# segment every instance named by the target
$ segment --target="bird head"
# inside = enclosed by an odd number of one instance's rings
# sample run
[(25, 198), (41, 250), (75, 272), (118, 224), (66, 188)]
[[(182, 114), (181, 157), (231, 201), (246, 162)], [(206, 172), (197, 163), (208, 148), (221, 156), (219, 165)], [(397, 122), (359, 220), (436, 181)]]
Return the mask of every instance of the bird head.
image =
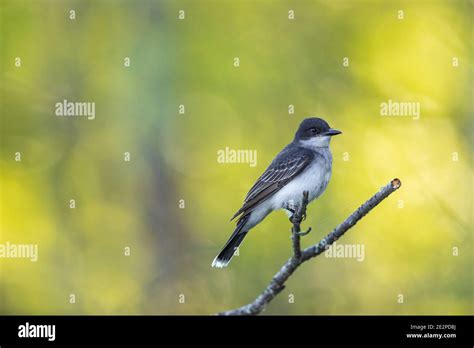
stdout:
[(330, 142), (331, 137), (342, 133), (341, 131), (331, 128), (327, 122), (320, 118), (312, 117), (306, 119), (302, 121), (295, 135), (294, 141), (298, 143), (300, 146), (313, 149), (323, 147), (328, 147)]

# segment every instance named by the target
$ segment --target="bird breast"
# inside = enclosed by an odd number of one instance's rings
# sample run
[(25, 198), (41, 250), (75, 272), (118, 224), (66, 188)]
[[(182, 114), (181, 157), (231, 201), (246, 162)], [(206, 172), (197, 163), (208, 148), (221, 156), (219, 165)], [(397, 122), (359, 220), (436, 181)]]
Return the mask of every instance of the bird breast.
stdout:
[(297, 205), (301, 202), (303, 191), (309, 191), (309, 202), (320, 196), (323, 193), (327, 186), (331, 176), (332, 158), (330, 152), (328, 150), (316, 156), (316, 158), (307, 168), (275, 194), (274, 201), (273, 199), (275, 209), (285, 208), (289, 205)]

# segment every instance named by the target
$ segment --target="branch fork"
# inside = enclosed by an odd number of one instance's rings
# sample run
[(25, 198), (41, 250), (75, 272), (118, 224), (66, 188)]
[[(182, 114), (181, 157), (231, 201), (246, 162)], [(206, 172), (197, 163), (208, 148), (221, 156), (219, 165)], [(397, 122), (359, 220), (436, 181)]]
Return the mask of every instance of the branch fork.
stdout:
[(267, 287), (264, 290), (253, 302), (236, 309), (218, 313), (218, 315), (256, 315), (262, 312), (268, 303), (274, 299), (285, 287), (285, 283), (299, 266), (310, 259), (319, 255), (342, 236), (360, 220), (381, 202), (401, 186), (401, 181), (397, 178), (392, 180), (363, 204), (345, 220), (319, 242), (301, 251), (300, 237), (306, 235), (311, 232), (311, 228), (303, 232), (301, 230), (300, 223), (306, 219), (306, 208), (308, 204), (308, 192), (304, 192), (301, 204), (293, 211), (289, 209), (293, 214), (290, 219), (292, 226), (292, 239), (293, 255), (281, 268), (274, 276)]

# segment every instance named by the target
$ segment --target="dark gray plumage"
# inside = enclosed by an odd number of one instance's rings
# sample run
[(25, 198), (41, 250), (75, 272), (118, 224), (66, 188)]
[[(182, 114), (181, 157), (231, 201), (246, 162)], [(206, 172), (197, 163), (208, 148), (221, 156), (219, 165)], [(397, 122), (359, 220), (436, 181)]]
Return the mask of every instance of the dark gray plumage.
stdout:
[(290, 205), (297, 203), (301, 199), (303, 191), (308, 191), (310, 202), (318, 197), (326, 188), (331, 174), (332, 158), (329, 148), (330, 137), (342, 133), (330, 128), (327, 122), (319, 118), (307, 118), (300, 125), (292, 142), (280, 152), (261, 176), (257, 180), (248, 193), (241, 208), (234, 214), (233, 219), (239, 216), (236, 228), (222, 250), (212, 263), (212, 267), (226, 267), (233, 255), (236, 248), (240, 245), (249, 230), (259, 223), (271, 212), (278, 209), (285, 209)]

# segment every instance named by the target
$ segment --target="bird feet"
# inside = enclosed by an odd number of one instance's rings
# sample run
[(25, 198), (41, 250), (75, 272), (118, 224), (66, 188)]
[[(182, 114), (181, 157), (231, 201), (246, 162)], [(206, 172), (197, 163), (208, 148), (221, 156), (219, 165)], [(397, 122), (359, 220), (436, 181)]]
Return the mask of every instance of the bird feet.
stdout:
[[(296, 211), (295, 209), (290, 208), (286, 207), (288, 208), (284, 208), (291, 213), (291, 217), (290, 215), (289, 220), (291, 223), (294, 223), (294, 219)], [(301, 217), (301, 219), (300, 221), (302, 222), (306, 220), (307, 216), (306, 212), (304, 212)]]
[[(291, 215), (289, 216), (289, 220), (291, 223), (295, 223), (294, 219), (298, 209), (297, 205), (295, 208), (293, 205), (287, 204), (285, 208)], [(306, 211), (304, 211), (301, 216), (298, 222), (302, 222), (306, 220), (307, 216)], [(310, 232), (308, 231), (307, 231), (308, 233)]]
[(290, 214), (291, 212), (291, 215), (289, 215), (289, 220), (292, 224), (293, 223), (293, 219), (296, 212), (296, 210), (291, 207), (290, 207), (289, 203), (285, 208)]
[[(306, 213), (307, 212), (303, 212), (299, 221), (296, 221), (294, 220), (296, 212), (297, 209), (295, 209), (288, 204), (285, 208), (287, 211), (291, 213), (291, 216), (289, 217), (289, 221), (293, 224), (297, 223), (299, 225), (300, 222), (305, 221), (307, 216)], [(301, 237), (302, 236), (304, 236), (310, 233), (312, 229), (310, 226), (306, 231), (294, 232), (296, 234)]]

